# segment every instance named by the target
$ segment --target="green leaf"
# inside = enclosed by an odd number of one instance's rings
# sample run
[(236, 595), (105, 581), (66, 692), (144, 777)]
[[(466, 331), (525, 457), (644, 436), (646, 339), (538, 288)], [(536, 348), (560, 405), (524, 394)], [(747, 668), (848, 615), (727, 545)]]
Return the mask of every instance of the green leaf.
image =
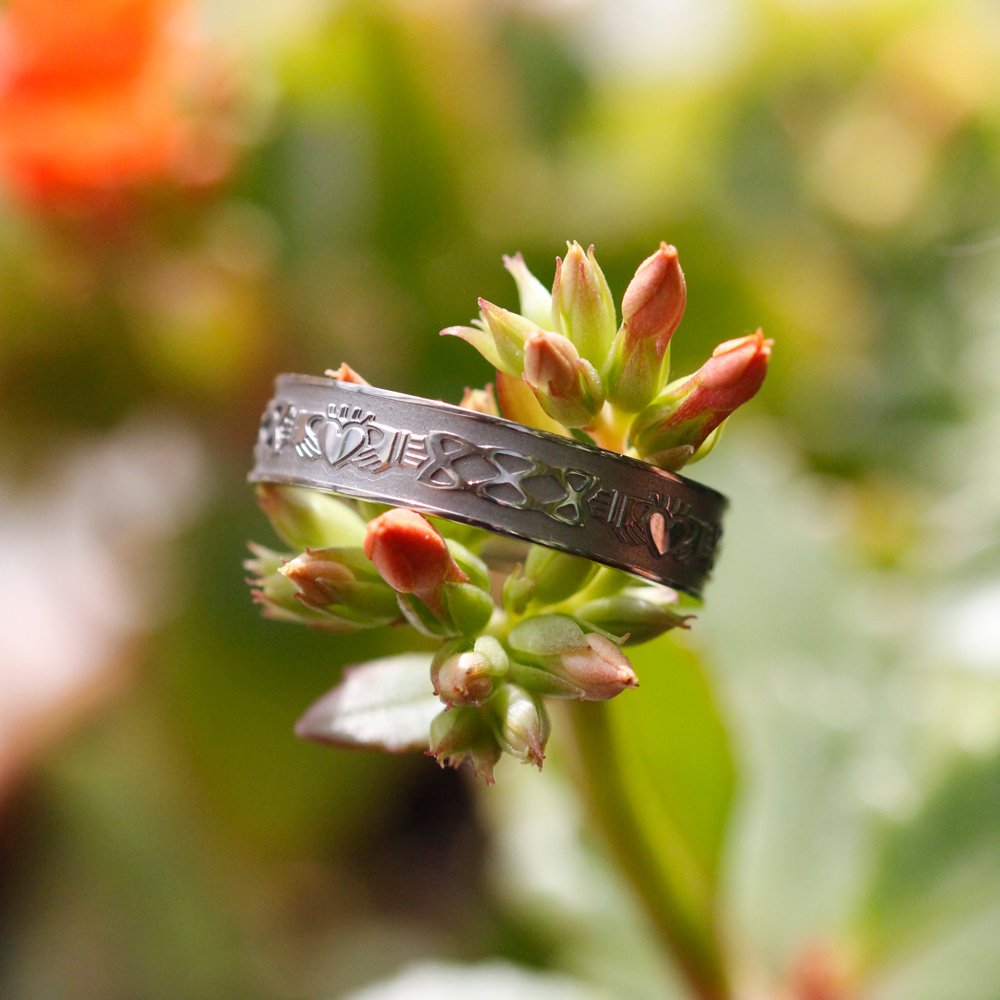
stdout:
[(942, 930), (978, 916), (995, 905), (1000, 891), (1000, 755), (984, 759), (960, 758), (944, 781), (916, 816), (906, 822), (886, 823), (878, 840), (872, 866), (873, 875), (857, 928), (865, 965), (883, 964), (940, 937)]
[(295, 726), (298, 737), (341, 747), (379, 749), (395, 752), (427, 748), (431, 721), (441, 710), (441, 702), (433, 694), (429, 675), (431, 655), (422, 653), (406, 653), (347, 668), (341, 683), (313, 704)]
[(629, 653), (640, 680), (639, 688), (607, 702), (579, 705), (576, 729), (598, 814), (616, 852), (681, 966), (700, 994), (722, 997), (727, 995), (717, 927), (719, 860), (733, 792), (734, 774), (728, 740), (701, 661), (666, 635)]

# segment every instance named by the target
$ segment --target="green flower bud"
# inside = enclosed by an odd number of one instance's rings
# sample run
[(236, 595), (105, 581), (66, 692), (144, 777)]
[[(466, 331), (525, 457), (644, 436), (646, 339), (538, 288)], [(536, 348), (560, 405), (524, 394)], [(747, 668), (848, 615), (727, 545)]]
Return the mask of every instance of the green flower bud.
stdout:
[(491, 595), (473, 584), (469, 583), (446, 583), (443, 588), (443, 601), (447, 617), (454, 634), (465, 635), (474, 635), (482, 631), (489, 622), (495, 609)]
[(295, 587), (302, 602), (313, 609), (322, 610), (367, 627), (396, 623), (402, 619), (393, 589), (380, 580), (374, 567), (360, 548), (352, 549), (332, 548), (323, 550), (310, 550), (285, 564), (279, 570)]
[(576, 616), (588, 623), (615, 634), (627, 636), (623, 645), (632, 646), (646, 642), (675, 627), (688, 628), (687, 622), (692, 616), (676, 614), (677, 594), (668, 588), (649, 586), (627, 588), (618, 594), (589, 601), (577, 609)]
[(582, 427), (590, 423), (604, 405), (604, 394), (599, 375), (593, 365), (580, 357), (576, 348), (570, 340), (562, 335), (545, 331), (537, 331), (530, 334), (525, 341), (523, 361), (525, 382), (530, 386), (543, 410), (552, 418), (567, 427)]
[(431, 677), (434, 691), (446, 705), (481, 705), (492, 694), (494, 681), (508, 672), (509, 658), (498, 640), (490, 636), (480, 636), (473, 645), (466, 640), (453, 641), (440, 649), (432, 662)]
[(547, 670), (511, 661), (507, 677), (510, 682), (523, 688), (538, 697), (551, 697), (567, 699), (584, 699), (584, 690), (561, 677)]
[(476, 776), (483, 778), (488, 786), (494, 783), (493, 770), (502, 753), (487, 712), (474, 707), (455, 707), (441, 712), (431, 723), (428, 754), (435, 757), (441, 766), (457, 767), (464, 761), (469, 761)]
[(524, 567), (524, 574), (535, 581), (533, 598), (537, 605), (549, 605), (559, 603), (586, 587), (598, 571), (598, 565), (587, 559), (534, 544), (530, 549)]
[(280, 554), (250, 542), (255, 558), (246, 561), (243, 566), (255, 576), (247, 582), (251, 584), (254, 603), (260, 605), (262, 615), (266, 618), (314, 627), (338, 634), (352, 632), (367, 627), (375, 627), (386, 622), (378, 620), (362, 622), (343, 617), (327, 609), (312, 607), (303, 601), (301, 593), (281, 571), (286, 559)]
[(636, 686), (638, 681), (630, 663), (617, 644), (602, 631), (585, 631), (577, 621), (565, 615), (543, 615), (521, 621), (509, 634), (508, 643), (518, 661), (527, 658), (531, 664), (547, 670), (578, 688), (584, 700), (607, 700), (626, 688)]
[(474, 585), (487, 592), (491, 592), (491, 581), (488, 568), (484, 562), (453, 536), (448, 536), (445, 540), (451, 556), (460, 569)]
[(494, 367), (511, 375), (520, 376), (524, 370), (524, 343), (529, 335), (539, 330), (537, 324), (521, 315), (503, 309), (483, 299), (478, 299), (482, 317), (474, 322), (474, 327), (451, 327), (441, 331), (442, 335), (460, 336), (478, 350)]
[(407, 621), (425, 636), (436, 638), (451, 638), (476, 634), (486, 627), (495, 610), (491, 596), (471, 583), (445, 583), (437, 593), (437, 605), (433, 608), (416, 594), (396, 593), (399, 607)]
[(365, 537), (365, 521), (343, 502), (330, 495), (314, 489), (260, 482), (256, 487), (258, 503), (267, 515), (274, 529), (281, 539), (293, 548), (300, 551), (309, 548), (326, 548), (336, 546), (361, 546)]
[(504, 606), (511, 614), (522, 615), (530, 605), (538, 608), (559, 603), (586, 587), (596, 574), (599, 567), (589, 560), (534, 544), (529, 550), (524, 565), (510, 574), (505, 581), (503, 595)]
[(533, 275), (527, 267), (520, 252), (511, 257), (504, 255), (503, 262), (505, 267), (514, 278), (519, 293), (520, 313), (543, 329), (548, 328), (552, 318), (552, 296), (548, 289)]
[(524, 689), (514, 684), (504, 683), (497, 690), (489, 704), (493, 714), (495, 733), (502, 749), (526, 763), (532, 763), (541, 768), (544, 757), (544, 750), (550, 731), (550, 722), (542, 702)]
[(594, 256), (592, 245), (586, 254), (578, 242), (568, 243), (565, 260), (557, 259), (552, 295), (552, 313), (553, 329), (570, 339), (582, 356), (597, 366), (603, 366), (616, 335), (617, 321), (615, 306), (606, 280)]

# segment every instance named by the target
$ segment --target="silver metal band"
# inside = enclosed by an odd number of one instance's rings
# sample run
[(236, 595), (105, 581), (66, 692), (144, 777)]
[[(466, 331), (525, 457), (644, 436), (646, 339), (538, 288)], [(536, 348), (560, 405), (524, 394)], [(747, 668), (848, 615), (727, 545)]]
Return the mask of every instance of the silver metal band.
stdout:
[(287, 374), (277, 377), (275, 395), (264, 412), (249, 480), (286, 483), (410, 508), (575, 554), (699, 596), (714, 561), (727, 501), (720, 493), (683, 477), (609, 451), (453, 405), (327, 378)]

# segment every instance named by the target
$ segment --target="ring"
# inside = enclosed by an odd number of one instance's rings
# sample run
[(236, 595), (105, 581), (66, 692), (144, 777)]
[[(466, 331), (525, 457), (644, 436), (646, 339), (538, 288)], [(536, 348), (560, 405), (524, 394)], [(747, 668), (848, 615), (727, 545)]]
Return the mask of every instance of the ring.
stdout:
[(717, 491), (627, 456), (479, 412), (444, 403), (329, 378), (284, 373), (277, 378), (275, 395), (263, 414), (249, 481), (294, 485), (409, 508), (590, 559), (698, 597), (712, 567), (721, 535), (721, 522), (728, 500)]

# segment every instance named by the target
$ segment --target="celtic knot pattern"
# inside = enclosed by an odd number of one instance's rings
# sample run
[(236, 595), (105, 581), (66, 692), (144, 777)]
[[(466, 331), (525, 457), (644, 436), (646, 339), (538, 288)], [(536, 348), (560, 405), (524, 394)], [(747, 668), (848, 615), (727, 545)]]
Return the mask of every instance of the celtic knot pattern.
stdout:
[(436, 489), (469, 491), (504, 506), (522, 510), (536, 510), (564, 524), (582, 525), (587, 517), (583, 499), (597, 478), (582, 470), (558, 468), (514, 450), (476, 445), (457, 435), (437, 431), (428, 436), (429, 460), (418, 473), (417, 480)]
[[(605, 458), (595, 467), (607, 470), (612, 482), (604, 483), (596, 472), (570, 465), (552, 465), (551, 455), (576, 456), (575, 446), (539, 448), (551, 461), (508, 444), (520, 445), (522, 437), (498, 436), (509, 445), (475, 443), (452, 431), (436, 430), (420, 433), (382, 421), (369, 406), (379, 398), (367, 392), (339, 402), (305, 408), (283, 399), (274, 399), (263, 416), (258, 439), (258, 462), (267, 464), (290, 451), (293, 463), (319, 463), (331, 469), (351, 468), (377, 478), (393, 469), (410, 473), (370, 492), (358, 482), (358, 495), (384, 496), (387, 502), (420, 504), (420, 488), (438, 493), (464, 493), (504, 508), (539, 513), (550, 521), (550, 529), (526, 526), (510, 532), (549, 544), (561, 535), (563, 545), (613, 565), (645, 567), (665, 580), (699, 581), (685, 586), (694, 593), (711, 568), (721, 534), (718, 506), (697, 507), (699, 493), (671, 492), (665, 474), (651, 475), (626, 463), (621, 472)], [(336, 490), (335, 482), (351, 494), (350, 479), (332, 482), (323, 474), (306, 475), (304, 467), (295, 470), (292, 482), (313, 479)], [(504, 518), (460, 506), (455, 510), (505, 531)], [(563, 534), (567, 528), (580, 529), (603, 524), (606, 531), (579, 535), (575, 541)], [(447, 511), (448, 502), (426, 504), (429, 508)], [(581, 456), (581, 465), (593, 465), (594, 459)], [(639, 483), (654, 489), (640, 493)], [(612, 560), (607, 553), (621, 552)]]

